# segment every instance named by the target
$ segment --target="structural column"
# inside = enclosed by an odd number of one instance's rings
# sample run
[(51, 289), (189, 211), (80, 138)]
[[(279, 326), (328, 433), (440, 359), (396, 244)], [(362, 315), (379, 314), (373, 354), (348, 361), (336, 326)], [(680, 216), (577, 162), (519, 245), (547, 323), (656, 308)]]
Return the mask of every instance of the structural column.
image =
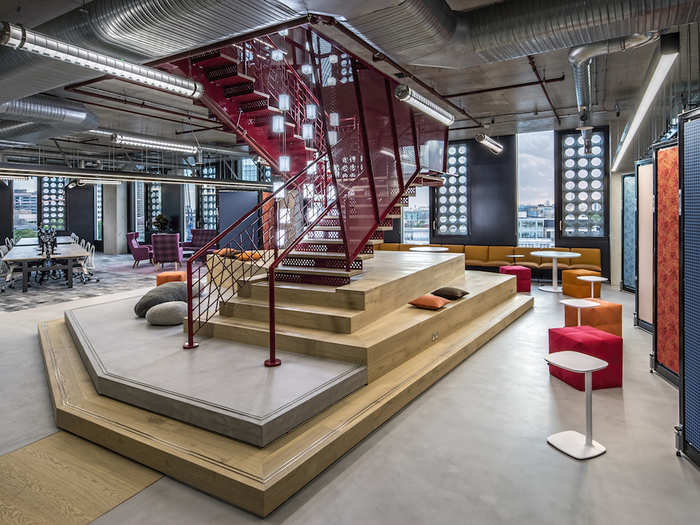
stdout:
[(126, 241), (128, 210), (127, 183), (123, 183), (118, 185), (103, 185), (103, 252), (110, 255), (127, 253), (127, 245)]

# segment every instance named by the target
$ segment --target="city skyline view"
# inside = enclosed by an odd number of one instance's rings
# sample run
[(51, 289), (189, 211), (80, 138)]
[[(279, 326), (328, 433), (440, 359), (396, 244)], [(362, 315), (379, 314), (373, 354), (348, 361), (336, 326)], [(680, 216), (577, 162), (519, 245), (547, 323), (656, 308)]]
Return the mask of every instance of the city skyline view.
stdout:
[(545, 131), (541, 132), (523, 133), (517, 135), (518, 198), (518, 205), (525, 205), (552, 204), (554, 200), (554, 142), (553, 131)]

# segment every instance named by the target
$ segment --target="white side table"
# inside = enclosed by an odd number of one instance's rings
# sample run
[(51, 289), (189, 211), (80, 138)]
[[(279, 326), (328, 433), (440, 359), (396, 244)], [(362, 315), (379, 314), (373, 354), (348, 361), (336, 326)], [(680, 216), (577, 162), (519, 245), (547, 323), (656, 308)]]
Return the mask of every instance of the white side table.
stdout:
[(586, 432), (585, 436), (576, 431), (570, 430), (557, 433), (549, 436), (547, 440), (549, 444), (568, 455), (576, 459), (582, 460), (594, 458), (602, 454), (606, 451), (605, 447), (592, 439), (592, 373), (608, 366), (606, 361), (582, 353), (571, 351), (562, 351), (550, 354), (544, 358), (551, 365), (573, 372), (585, 374), (586, 414)]
[[(591, 298), (595, 297), (594, 296), (594, 286), (596, 282), (602, 283), (608, 281), (608, 279), (603, 277), (597, 276), (578, 276), (577, 279), (591, 283)], [(602, 290), (601, 292), (601, 298), (602, 296)]]
[(582, 325), (581, 324), (581, 310), (584, 308), (591, 308), (599, 306), (599, 303), (585, 299), (565, 299), (560, 301), (561, 304), (567, 305), (572, 307), (577, 308), (578, 316), (578, 326)]
[(556, 251), (543, 251), (535, 251), (530, 253), (536, 257), (551, 258), (552, 260), (552, 285), (542, 286), (539, 287), (540, 290), (550, 292), (557, 293), (562, 291), (562, 288), (558, 284), (558, 266), (557, 262), (558, 258), (573, 258), (580, 257), (581, 253)]

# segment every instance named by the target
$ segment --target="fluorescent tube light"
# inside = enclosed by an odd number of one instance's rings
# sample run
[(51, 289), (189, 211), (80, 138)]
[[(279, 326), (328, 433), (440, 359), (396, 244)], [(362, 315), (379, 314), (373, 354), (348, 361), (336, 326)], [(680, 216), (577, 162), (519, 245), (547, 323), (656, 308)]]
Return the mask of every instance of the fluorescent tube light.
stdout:
[(117, 180), (95, 179), (79, 179), (78, 182), (79, 185), (91, 184), (92, 185), (120, 185), (122, 181)]
[(662, 50), (652, 74), (647, 84), (641, 100), (618, 148), (612, 164), (612, 172), (617, 171), (648, 111), (655, 99), (679, 53), (678, 48), (672, 49), (668, 52), (663, 52), (664, 35), (661, 42)]
[(455, 119), (453, 115), (422, 95), (416, 92), (407, 85), (398, 85), (395, 89), (394, 93), (396, 98), (401, 101), (405, 102), (422, 112), (435, 119), (447, 126), (453, 125)]
[(168, 141), (159, 139), (135, 136), (118, 133), (112, 135), (112, 141), (117, 144), (141, 148), (148, 149), (152, 149), (164, 151), (170, 151), (195, 155), (200, 149), (193, 145)]
[(475, 140), (480, 144), (487, 148), (491, 152), (496, 155), (501, 154), (504, 148), (503, 145), (496, 141), (492, 138), (484, 134), (479, 134), (475, 136)]
[(183, 96), (198, 99), (203, 93), (203, 88), (201, 84), (190, 79), (171, 74), (157, 69), (128, 62), (124, 60), (99, 53), (67, 43), (8, 22), (1, 22), (0, 44), (15, 49), (57, 60), (121, 78), (132, 82)]

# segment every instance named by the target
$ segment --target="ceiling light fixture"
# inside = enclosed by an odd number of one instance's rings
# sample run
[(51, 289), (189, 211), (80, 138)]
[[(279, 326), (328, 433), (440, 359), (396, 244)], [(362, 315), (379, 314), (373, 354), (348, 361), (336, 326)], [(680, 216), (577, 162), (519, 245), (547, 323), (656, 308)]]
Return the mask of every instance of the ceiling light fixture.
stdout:
[(183, 96), (198, 99), (203, 93), (203, 88), (201, 84), (190, 79), (167, 73), (154, 68), (131, 63), (121, 59), (102, 54), (61, 41), (40, 33), (27, 29), (22, 26), (5, 22), (0, 22), (0, 44), (5, 46), (61, 61), (124, 79), (139, 84)]
[(404, 84), (400, 84), (395, 88), (394, 95), (399, 100), (407, 103), (413, 107), (444, 124), (444, 125), (449, 126), (453, 124), (455, 119), (452, 114), (422, 95), (418, 93), (408, 86)]
[(632, 119), (626, 129), (619, 145), (612, 164), (612, 172), (617, 171), (622, 161), (654, 100), (679, 54), (679, 37), (677, 32), (673, 34), (663, 35), (660, 40), (659, 53), (657, 60), (638, 106)]
[(78, 179), (78, 185), (84, 185), (88, 184), (93, 185), (119, 185), (123, 182), (118, 180), (100, 179)]
[(112, 135), (112, 141), (117, 144), (147, 149), (152, 149), (164, 151), (169, 151), (194, 155), (199, 151), (198, 147), (193, 145), (151, 138), (135, 136), (118, 133)]
[(487, 135), (483, 134), (479, 134), (474, 137), (477, 142), (485, 147), (495, 155), (499, 155), (504, 149), (503, 145)]

